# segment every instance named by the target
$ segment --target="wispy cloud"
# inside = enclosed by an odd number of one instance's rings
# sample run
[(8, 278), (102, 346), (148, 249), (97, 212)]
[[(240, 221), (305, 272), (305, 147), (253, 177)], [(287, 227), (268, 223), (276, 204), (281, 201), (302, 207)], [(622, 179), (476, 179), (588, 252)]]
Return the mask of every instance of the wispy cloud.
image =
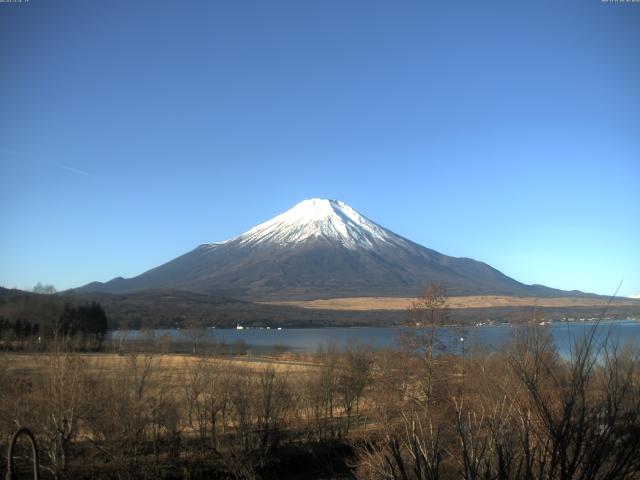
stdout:
[(97, 178), (97, 176), (89, 172), (69, 166), (64, 164), (58, 163), (53, 163), (52, 165), (56, 167), (67, 171), (85, 176), (92, 178)]

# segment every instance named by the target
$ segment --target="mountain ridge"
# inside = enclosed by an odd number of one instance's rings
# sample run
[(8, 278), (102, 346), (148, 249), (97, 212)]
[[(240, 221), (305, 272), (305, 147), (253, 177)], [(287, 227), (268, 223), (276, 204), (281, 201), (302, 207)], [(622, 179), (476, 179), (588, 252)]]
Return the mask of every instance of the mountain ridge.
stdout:
[(217, 293), (254, 300), (333, 298), (361, 296), (417, 296), (425, 283), (440, 283), (453, 295), (488, 295), (492, 294), (534, 296), (591, 295), (580, 292), (568, 292), (538, 285), (526, 285), (511, 278), (486, 263), (465, 257), (450, 257), (411, 241), (377, 224), (339, 200), (309, 199), (231, 239), (216, 243), (205, 243), (178, 257), (132, 278), (117, 277), (105, 283), (93, 282), (75, 290), (81, 292), (126, 293), (149, 289), (170, 288), (203, 293)]

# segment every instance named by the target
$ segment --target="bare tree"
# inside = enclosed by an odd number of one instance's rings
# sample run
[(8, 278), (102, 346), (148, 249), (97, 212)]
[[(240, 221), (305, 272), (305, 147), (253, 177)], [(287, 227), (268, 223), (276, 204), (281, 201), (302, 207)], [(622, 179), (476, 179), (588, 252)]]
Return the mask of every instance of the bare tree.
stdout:
[(260, 447), (267, 450), (272, 446), (276, 444), (278, 440), (277, 436), (281, 431), (284, 426), (287, 413), (291, 407), (291, 402), (292, 398), (287, 380), (282, 374), (278, 374), (273, 366), (269, 366), (259, 373), (258, 377), (256, 397), (255, 396), (257, 428), (260, 433)]
[(206, 339), (208, 334), (208, 330), (203, 319), (190, 319), (186, 324), (185, 328), (182, 331), (192, 343), (192, 352), (195, 356), (199, 353), (198, 349), (201, 343)]
[(232, 407), (233, 423), (235, 425), (236, 439), (236, 444), (244, 454), (253, 448), (254, 444), (253, 428), (255, 415), (254, 404), (252, 397), (256, 387), (254, 378), (249, 371), (237, 368), (232, 379), (230, 401)]
[(403, 414), (396, 424), (386, 425), (381, 435), (371, 439), (368, 446), (358, 448), (360, 461), (357, 469), (358, 477), (362, 478), (386, 480), (437, 480), (442, 478), (442, 463), (445, 451), (442, 444), (442, 431), (426, 409), (408, 411)]
[(153, 410), (159, 407), (153, 393), (158, 391), (154, 384), (157, 364), (152, 354), (142, 354), (131, 353), (121, 359), (121, 365), (109, 364), (109, 371), (94, 387), (91, 413), (86, 420), (86, 427), (90, 433), (90, 438), (100, 455), (122, 471), (130, 474), (138, 469), (140, 460), (144, 454), (149, 428), (153, 429), (154, 416), (158, 414)]
[(321, 347), (316, 355), (318, 365), (307, 372), (303, 386), (304, 405), (306, 410), (303, 415), (309, 425), (309, 433), (321, 440), (336, 437), (338, 433), (335, 420), (335, 408), (338, 402), (338, 388), (339, 358), (336, 346), (332, 345), (325, 349)]
[(86, 413), (90, 393), (86, 387), (85, 372), (88, 366), (79, 354), (66, 350), (62, 342), (51, 343), (52, 349), (46, 357), (40, 358), (40, 375), (37, 380), (33, 395), (41, 397), (33, 399), (40, 404), (37, 408), (40, 414), (37, 418), (39, 431), (43, 433), (46, 440), (46, 452), (52, 466), (53, 473), (56, 477), (64, 473), (68, 466), (70, 446), (79, 433), (79, 421)]
[(338, 375), (337, 386), (341, 398), (342, 408), (347, 421), (344, 433), (348, 433), (351, 425), (351, 421), (354, 409), (358, 409), (359, 403), (366, 387), (370, 383), (371, 377), (371, 370), (373, 362), (373, 355), (371, 347), (356, 345), (350, 347), (345, 353), (343, 357)]
[(56, 289), (53, 285), (47, 284), (43, 284), (39, 282), (33, 287), (33, 291), (34, 293), (45, 294), (52, 294), (56, 293)]
[(433, 394), (434, 349), (437, 332), (437, 328), (443, 324), (446, 318), (446, 306), (447, 296), (445, 288), (439, 284), (430, 283), (425, 288), (421, 297), (412, 302), (408, 312), (410, 317), (421, 333), (412, 340), (417, 341), (418, 348), (425, 348), (425, 369), (424, 390), (425, 398), (427, 402), (431, 401)]
[(184, 372), (181, 378), (181, 385), (182, 397), (187, 413), (188, 425), (191, 429), (194, 425), (194, 414), (197, 407), (198, 400), (202, 393), (205, 387), (205, 373), (203, 367), (202, 361), (195, 362), (190, 358), (183, 359)]

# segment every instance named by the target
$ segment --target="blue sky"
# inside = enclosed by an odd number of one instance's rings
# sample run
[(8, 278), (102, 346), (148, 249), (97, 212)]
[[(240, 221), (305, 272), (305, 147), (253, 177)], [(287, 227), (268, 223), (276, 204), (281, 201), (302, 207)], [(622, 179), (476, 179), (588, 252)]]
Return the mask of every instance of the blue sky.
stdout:
[(509, 1), (403, 2), (351, 1), (199, 2), (31, 0), (25, 3), (0, 3), (0, 285), (30, 289), (39, 280), (62, 289), (119, 276), (133, 276), (204, 243), (228, 239), (310, 197), (338, 198), (399, 234), (443, 253), (480, 259), (523, 282), (610, 294), (623, 279), (622, 295), (640, 294), (640, 5), (584, 0), (517, 2)]

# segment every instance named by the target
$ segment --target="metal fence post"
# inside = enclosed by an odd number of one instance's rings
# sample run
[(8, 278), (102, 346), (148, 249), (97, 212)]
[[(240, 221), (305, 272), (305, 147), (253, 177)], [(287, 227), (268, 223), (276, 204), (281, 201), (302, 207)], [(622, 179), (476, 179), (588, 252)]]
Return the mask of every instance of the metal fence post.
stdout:
[(13, 457), (13, 450), (18, 439), (22, 435), (27, 436), (31, 445), (33, 461), (33, 480), (39, 480), (40, 477), (39, 472), (39, 467), (37, 445), (33, 433), (27, 427), (20, 427), (14, 434), (9, 445), (7, 457), (7, 472), (4, 480), (16, 480), (17, 478), (14, 468)]

